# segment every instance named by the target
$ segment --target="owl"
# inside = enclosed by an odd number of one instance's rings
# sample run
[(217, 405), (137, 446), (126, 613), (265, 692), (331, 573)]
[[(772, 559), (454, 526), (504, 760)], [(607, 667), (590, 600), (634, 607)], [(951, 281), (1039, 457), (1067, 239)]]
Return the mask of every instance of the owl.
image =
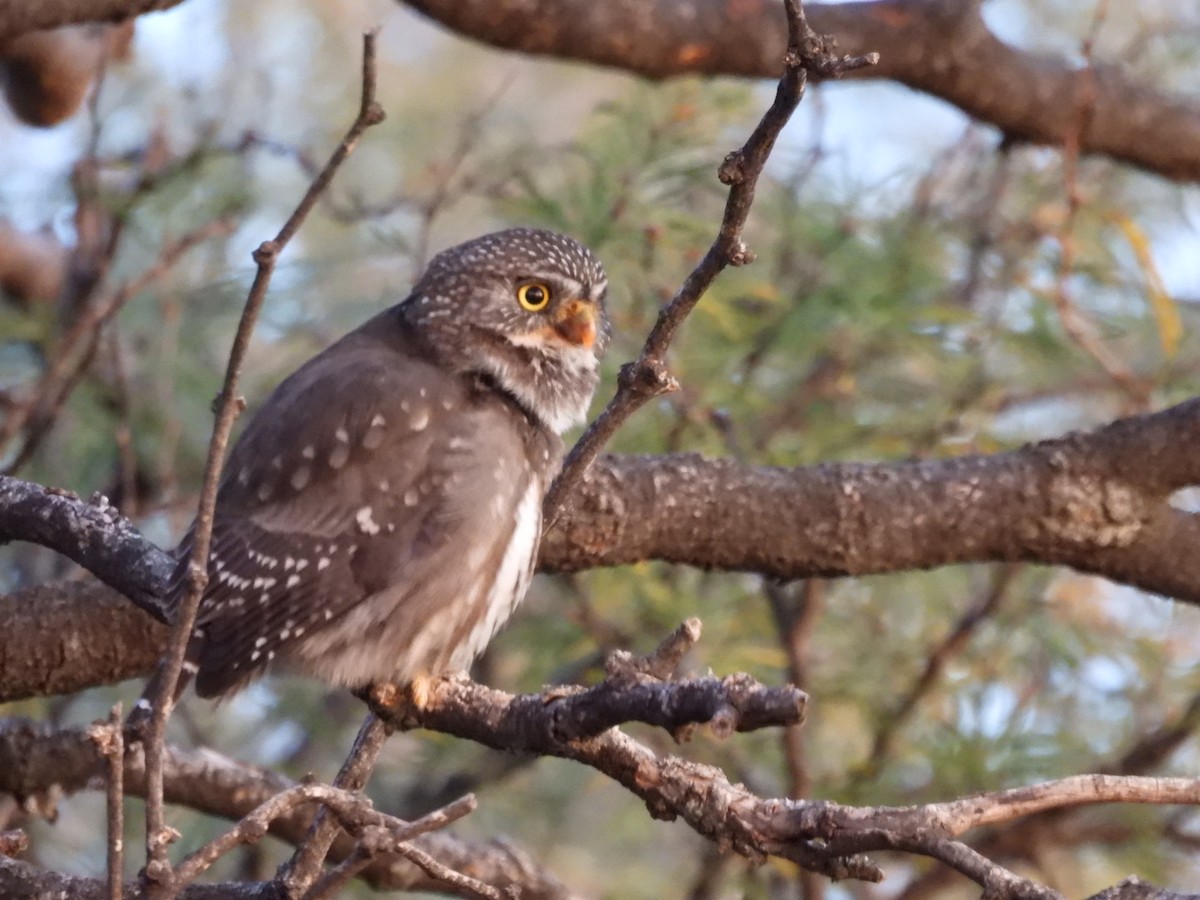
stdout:
[[(597, 383), (599, 358), (606, 340), (606, 277), (599, 261), (581, 243), (555, 232), (518, 227), (477, 238), (436, 255), (407, 298), (338, 340), (285, 379), (254, 415), (230, 454), (218, 492), (205, 589), (184, 665), (201, 697), (226, 697), (269, 669), (296, 672), (352, 689), (383, 681), (402, 684), (469, 666), (512, 613), (529, 586), (539, 543), (544, 495), (562, 460), (561, 432), (583, 421)], [(170, 599), (176, 608), (184, 595), (193, 539), (190, 531), (178, 548)]]

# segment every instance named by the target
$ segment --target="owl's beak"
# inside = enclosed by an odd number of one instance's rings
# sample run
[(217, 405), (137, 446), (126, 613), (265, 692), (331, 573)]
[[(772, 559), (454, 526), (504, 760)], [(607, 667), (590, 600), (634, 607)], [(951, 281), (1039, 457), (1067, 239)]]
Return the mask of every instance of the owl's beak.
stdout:
[(553, 330), (557, 335), (570, 344), (585, 348), (591, 348), (595, 343), (597, 335), (595, 305), (587, 301), (579, 299), (573, 299), (560, 306), (551, 320)]

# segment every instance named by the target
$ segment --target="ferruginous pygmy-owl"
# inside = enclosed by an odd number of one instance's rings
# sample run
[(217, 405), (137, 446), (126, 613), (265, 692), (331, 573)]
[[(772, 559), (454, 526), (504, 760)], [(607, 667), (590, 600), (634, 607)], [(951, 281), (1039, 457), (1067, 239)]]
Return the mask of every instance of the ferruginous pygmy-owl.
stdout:
[[(353, 688), (380, 681), (404, 683), (469, 666), (522, 599), (530, 580), (539, 541), (543, 496), (562, 461), (561, 431), (583, 420), (597, 382), (597, 357), (604, 344), (606, 276), (596, 257), (577, 241), (549, 231), (517, 228), (480, 237), (436, 255), (408, 298), (348, 334), (286, 378), (254, 416), (231, 452), (218, 493), (206, 587), (186, 659), (200, 696), (223, 696), (239, 689), (270, 667), (309, 675)], [(191, 532), (180, 545), (172, 596), (176, 605), (184, 594)]]

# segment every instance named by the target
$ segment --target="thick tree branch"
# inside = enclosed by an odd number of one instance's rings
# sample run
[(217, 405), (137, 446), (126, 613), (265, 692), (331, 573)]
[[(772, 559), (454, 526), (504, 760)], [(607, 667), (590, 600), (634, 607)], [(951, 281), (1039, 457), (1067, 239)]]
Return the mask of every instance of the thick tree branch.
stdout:
[(165, 623), (168, 616), (160, 598), (174, 565), (172, 557), (148, 542), (125, 517), (101, 495), (84, 502), (75, 493), (52, 487), (48, 488), (0, 474), (0, 544), (16, 541), (27, 541), (49, 547), (84, 567), (103, 582), (123, 593), (136, 604)]
[[(1065, 60), (1022, 51), (996, 39), (982, 19), (980, 3), (949, 0), (879, 0), (875, 2), (814, 4), (807, 10), (813, 29), (834, 36), (841, 51), (855, 56), (878, 51), (881, 64), (848, 77), (890, 79), (948, 101), (976, 119), (995, 125), (1008, 138), (1061, 146), (1074, 136), (1079, 102), (1086, 98), (1091, 110), (1078, 141), (1081, 153), (1107, 155), (1182, 182), (1200, 179), (1200, 103), (1137, 84), (1114, 67), (1099, 66), (1088, 71)], [(407, 4), (462, 35), (520, 53), (586, 61), (659, 78), (691, 73), (778, 78), (787, 34), (776, 3), (757, 0), (736, 3), (714, 0), (681, 3), (665, 0), (403, 0)]]
[[(10, 595), (0, 595), (0, 703), (28, 697), (68, 694), (100, 684), (114, 683), (150, 673), (167, 641), (168, 628), (144, 613), (111, 589), (92, 580), (40, 586)], [(153, 547), (153, 554), (166, 556)]]
[(605, 457), (592, 467), (573, 500), (573, 515), (546, 536), (540, 561), (544, 571), (570, 571), (656, 559), (718, 569), (751, 570), (783, 578), (851, 575), (910, 570), (964, 562), (1021, 561), (1063, 565), (1194, 603), (1200, 603), (1200, 557), (1190, 550), (1200, 542), (1200, 519), (1169, 505), (1170, 493), (1200, 480), (1200, 400), (1193, 400), (1157, 413), (1120, 420), (1099, 429), (992, 455), (902, 463), (821, 465), (796, 469), (756, 467), (691, 455)]
[(178, 4), (182, 0), (40, 0), (34, 4), (20, 0), (0, 0), (0, 47), (14, 37), (34, 31), (57, 28), (61, 26), (97, 22), (119, 22), (149, 12), (167, 9)]
[[(874, 2), (814, 4), (808, 12), (814, 29), (835, 36), (842, 51), (853, 55), (880, 52), (881, 65), (849, 77), (890, 79), (945, 100), (1014, 139), (1063, 146), (1077, 124), (1076, 107), (1086, 97), (1092, 110), (1078, 143), (1083, 154), (1102, 154), (1183, 182), (1200, 179), (1200, 104), (1133, 81), (1115, 67), (1099, 64), (1088, 71), (1064, 59), (1029, 53), (1001, 42), (986, 26), (978, 3), (953, 0), (878, 0)], [(406, 4), (464, 36), (521, 53), (585, 61), (659, 78), (691, 73), (762, 78), (777, 78), (787, 35), (776, 4), (762, 0), (733, 3), (705, 0), (682, 4), (666, 0), (405, 0)], [(0, 2), (0, 41), (33, 30), (83, 22), (114, 21), (174, 5), (179, 0), (59, 0), (36, 3)]]
[[(794, 469), (759, 467), (690, 455), (600, 457), (570, 498), (572, 512), (544, 539), (539, 562), (542, 571), (572, 571), (657, 559), (711, 569), (753, 571), (788, 579), (893, 572), (970, 562), (1019, 561), (1063, 565), (1193, 603), (1200, 603), (1200, 518), (1169, 505), (1171, 492), (1200, 481), (1200, 400), (1192, 400), (1160, 412), (1119, 420), (1102, 428), (993, 455), (899, 463), (821, 465)], [(129, 608), (114, 628), (114, 597), (99, 585), (45, 588), (0, 599), (0, 701), (69, 690), (144, 674), (162, 640), (151, 636), (149, 618)], [(33, 539), (97, 570), (124, 592), (150, 596), (171, 565), (164, 552), (138, 536), (132, 527), (111, 515), (71, 496), (10, 479), (0, 482), (0, 540)], [(47, 658), (26, 659), (30, 646), (45, 647)]]

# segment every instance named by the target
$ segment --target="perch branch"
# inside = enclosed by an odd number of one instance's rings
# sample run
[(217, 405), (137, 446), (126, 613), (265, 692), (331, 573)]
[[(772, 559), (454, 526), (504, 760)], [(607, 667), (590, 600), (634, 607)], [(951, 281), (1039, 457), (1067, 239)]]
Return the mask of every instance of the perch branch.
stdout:
[[(603, 456), (573, 490), (570, 515), (542, 541), (539, 570), (564, 572), (658, 560), (728, 571), (751, 571), (786, 579), (899, 572), (960, 563), (1011, 561), (1061, 565), (1200, 605), (1200, 516), (1172, 506), (1172, 493), (1200, 481), (1200, 398), (1158, 412), (1121, 419), (1097, 429), (990, 455), (872, 464), (829, 464), (791, 469), (755, 466), (693, 455)], [(50, 694), (145, 674), (153, 628), (146, 617), (121, 613), (107, 589), (86, 583), (43, 587), (0, 599), (6, 628), (0, 630), (0, 701)], [(172, 564), (169, 557), (122, 521), (72, 496), (12, 479), (0, 479), (0, 541), (30, 538), (87, 565), (124, 593), (154, 598)], [(13, 650), (30, 645), (44, 648), (35, 656)], [(124, 615), (123, 626), (114, 630), (113, 617)], [(50, 628), (48, 606), (57, 610)]]

